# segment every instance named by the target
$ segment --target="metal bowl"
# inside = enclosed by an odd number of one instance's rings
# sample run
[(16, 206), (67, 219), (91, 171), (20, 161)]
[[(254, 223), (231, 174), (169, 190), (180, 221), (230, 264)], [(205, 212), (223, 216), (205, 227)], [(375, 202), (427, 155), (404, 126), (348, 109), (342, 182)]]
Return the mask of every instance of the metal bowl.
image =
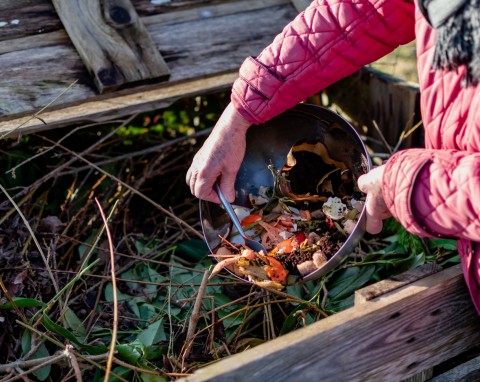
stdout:
[[(273, 176), (267, 166), (272, 162), (277, 169), (282, 167), (291, 148), (300, 141), (322, 142), (327, 149), (330, 157), (334, 160), (344, 162), (355, 178), (369, 171), (372, 166), (367, 150), (360, 137), (353, 127), (344, 119), (337, 114), (325, 108), (319, 106), (306, 104), (300, 104), (276, 117), (264, 124), (251, 126), (247, 132), (246, 143), (246, 154), (235, 181), (236, 199), (233, 204), (250, 208), (248, 194), (257, 194), (260, 186), (272, 187), (274, 183)], [(225, 237), (228, 233), (231, 226), (230, 218), (221, 206), (210, 202), (200, 201), (200, 217), (204, 238), (211, 252), (215, 253), (220, 244), (219, 235)], [(300, 282), (312, 280), (321, 277), (339, 265), (355, 248), (363, 236), (365, 229), (365, 207), (360, 214), (355, 227), (339, 250), (333, 255), (325, 265), (300, 279)]]

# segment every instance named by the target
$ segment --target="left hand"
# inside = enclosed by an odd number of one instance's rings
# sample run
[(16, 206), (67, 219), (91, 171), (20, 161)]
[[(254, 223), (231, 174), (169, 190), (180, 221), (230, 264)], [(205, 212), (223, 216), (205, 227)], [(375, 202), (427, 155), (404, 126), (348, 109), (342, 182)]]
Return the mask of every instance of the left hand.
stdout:
[(385, 166), (383, 165), (373, 169), (370, 172), (359, 177), (358, 182), (358, 187), (362, 192), (367, 193), (366, 204), (365, 203), (367, 221), (366, 228), (367, 232), (373, 234), (377, 234), (381, 232), (383, 225), (383, 220), (392, 216), (387, 207), (383, 197), (382, 188), (382, 182)]

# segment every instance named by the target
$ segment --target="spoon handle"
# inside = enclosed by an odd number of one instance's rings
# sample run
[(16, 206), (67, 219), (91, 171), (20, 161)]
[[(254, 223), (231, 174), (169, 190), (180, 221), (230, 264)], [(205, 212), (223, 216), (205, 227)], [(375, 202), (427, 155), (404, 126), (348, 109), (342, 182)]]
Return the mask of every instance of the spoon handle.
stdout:
[(231, 205), (227, 200), (222, 192), (218, 183), (214, 183), (214, 189), (216, 192), (219, 198), (231, 219), (233, 223), (243, 238), (246, 236), (238, 218), (235, 213)]

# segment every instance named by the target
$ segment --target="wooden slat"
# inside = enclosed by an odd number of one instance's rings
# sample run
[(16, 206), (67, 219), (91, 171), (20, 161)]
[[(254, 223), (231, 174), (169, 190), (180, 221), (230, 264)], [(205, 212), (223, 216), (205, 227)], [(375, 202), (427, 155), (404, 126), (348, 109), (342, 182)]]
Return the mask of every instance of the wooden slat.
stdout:
[(183, 379), (184, 382), (217, 381), (312, 381), (400, 381), (453, 357), (477, 344), (480, 339), (480, 320), (474, 308), (464, 282), (461, 266), (455, 266), (420, 280), (401, 289), (369, 301), (254, 348), (198, 370), (191, 376)]
[[(380, 138), (373, 127), (373, 121), (375, 121), (389, 144), (395, 146), (402, 131), (418, 122), (421, 118), (419, 106), (419, 85), (389, 75), (370, 68), (364, 68), (358, 72), (330, 86), (326, 91), (331, 102), (339, 106), (342, 112), (351, 117), (360, 127), (363, 125), (369, 127), (369, 136)], [(420, 128), (417, 133), (405, 141), (405, 145), (411, 147), (424, 145)], [(374, 148), (384, 151), (383, 147), (378, 146)]]
[(442, 267), (434, 263), (429, 263), (418, 267), (408, 272), (403, 273), (378, 282), (361, 289), (355, 292), (355, 305), (358, 305), (367, 301), (369, 301), (386, 293), (391, 292), (413, 282), (437, 272), (441, 271)]
[[(125, 116), (156, 109), (168, 107), (173, 102), (178, 99), (206, 93), (227, 90), (238, 76), (236, 71), (215, 76), (183, 82), (151, 90), (140, 91), (136, 93), (121, 95), (106, 99), (96, 99), (56, 110), (49, 110), (41, 114), (42, 122), (38, 119), (29, 116), (18, 118), (0, 123), (0, 135), (7, 134), (14, 136), (23, 133), (45, 130), (57, 127), (82, 123), (106, 121)], [(42, 121), (46, 122), (46, 126)]]
[[(0, 0), (0, 40), (16, 39), (28, 36), (40, 35), (54, 31), (63, 30), (62, 24), (56, 13), (51, 0)], [(150, 0), (132, 0), (132, 3), (140, 17), (161, 14), (176, 13), (177, 11), (198, 8), (209, 4), (230, 3), (233, 0), (174, 0), (162, 2), (154, 2)]]
[(431, 379), (430, 382), (469, 382), (480, 381), (480, 356), (477, 357), (446, 372)]
[[(141, 86), (98, 96), (95, 91), (89, 75), (72, 45), (58, 32), (53, 33), (53, 42), (48, 41), (48, 33), (40, 42), (44, 43), (36, 47), (37, 41), (30, 45), (26, 37), (23, 42), (24, 50), (8, 52), (8, 47), (0, 43), (0, 65), (2, 72), (0, 79), (0, 129), (4, 132), (21, 124), (34, 111), (46, 105), (74, 81), (79, 82), (48, 110), (55, 111), (53, 120), (45, 119), (51, 127), (66, 126), (73, 120), (92, 121), (98, 120), (100, 110), (108, 110), (108, 102), (119, 106), (110, 115), (114, 118), (128, 115), (132, 110), (139, 111), (151, 110), (152, 105), (163, 103), (164, 97), (160, 95), (170, 86), (179, 86), (190, 95), (186, 82), (196, 80), (203, 81), (204, 91), (197, 87), (198, 95), (218, 87), (215, 83), (209, 87), (207, 79), (227, 74), (231, 76), (229, 80), (223, 82), (227, 88), (239, 66), (247, 55), (258, 55), (297, 13), (288, 0), (247, 0), (215, 5), (181, 12), (179, 17), (188, 21), (172, 24), (171, 17), (162, 18), (163, 22), (148, 23), (149, 18), (144, 19), (149, 33), (156, 44), (162, 48), (162, 54), (171, 69), (171, 76), (168, 82)], [(40, 121), (31, 121), (28, 131), (44, 127)], [(144, 91), (153, 94), (157, 89), (160, 94), (157, 98), (144, 97)], [(60, 109), (64, 109), (66, 118), (62, 121)], [(124, 112), (120, 107), (117, 98), (123, 102)], [(176, 92), (173, 88), (172, 93), (182, 96), (181, 92)], [(87, 102), (90, 108), (80, 107)], [(156, 15), (157, 20), (162, 17)]]
[(0, 0), (0, 29), (0, 41), (11, 40), (27, 36), (47, 33), (61, 29), (62, 25), (58, 17), (50, 0)]
[(170, 72), (157, 47), (151, 39), (130, 0), (52, 0), (55, 8), (71, 40), (84, 62), (88, 70), (94, 76), (94, 82), (101, 93), (107, 90), (115, 90), (128, 84), (143, 82), (154, 79), (163, 80), (169, 78)]

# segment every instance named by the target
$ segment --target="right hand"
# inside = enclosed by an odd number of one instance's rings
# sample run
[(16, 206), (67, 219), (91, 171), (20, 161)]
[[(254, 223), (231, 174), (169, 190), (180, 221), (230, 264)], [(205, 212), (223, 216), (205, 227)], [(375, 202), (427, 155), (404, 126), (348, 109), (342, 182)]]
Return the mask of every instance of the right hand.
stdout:
[(213, 189), (214, 184), (219, 178), (220, 182), (220, 187), (226, 198), (232, 203), (235, 198), (234, 183), (245, 153), (246, 143), (246, 132), (250, 124), (230, 103), (226, 108), (217, 122), (212, 132), (195, 156), (187, 173), (186, 182), (190, 187), (192, 194), (201, 199), (217, 203), (221, 203), (216, 193)]

